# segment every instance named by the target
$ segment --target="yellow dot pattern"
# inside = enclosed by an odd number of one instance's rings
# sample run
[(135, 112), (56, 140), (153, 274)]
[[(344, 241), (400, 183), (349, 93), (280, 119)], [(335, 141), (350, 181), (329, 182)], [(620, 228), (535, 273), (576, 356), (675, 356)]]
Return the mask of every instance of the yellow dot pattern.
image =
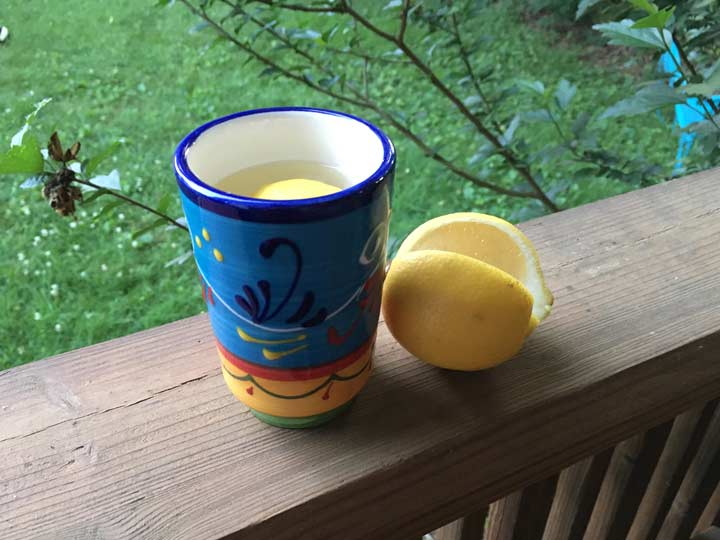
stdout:
[(195, 235), (195, 242), (198, 248), (202, 248), (202, 242), (199, 236), (197, 235)]
[(223, 262), (223, 258), (224, 259), (223, 255), (218, 249), (214, 249), (213, 252), (213, 253), (215, 257), (218, 262)]
[(202, 231), (202, 235), (205, 240), (209, 242), (210, 241), (210, 237), (209, 233), (206, 228), (203, 228)]

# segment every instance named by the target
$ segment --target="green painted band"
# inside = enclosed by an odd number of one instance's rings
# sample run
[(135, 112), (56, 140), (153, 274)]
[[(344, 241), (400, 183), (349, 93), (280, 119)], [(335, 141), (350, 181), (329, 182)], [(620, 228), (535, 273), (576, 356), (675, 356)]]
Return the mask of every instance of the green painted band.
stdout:
[(251, 410), (255, 417), (268, 424), (276, 427), (294, 429), (299, 429), (315, 427), (326, 423), (340, 415), (346, 411), (352, 406), (354, 399), (338, 407), (327, 412), (316, 415), (296, 418), (275, 416), (252, 409)]

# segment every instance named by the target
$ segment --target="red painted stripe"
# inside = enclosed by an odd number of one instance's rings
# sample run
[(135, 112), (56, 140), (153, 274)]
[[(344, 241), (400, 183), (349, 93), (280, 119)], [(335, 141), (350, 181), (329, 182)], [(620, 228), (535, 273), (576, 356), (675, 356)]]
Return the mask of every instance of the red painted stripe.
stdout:
[(285, 381), (306, 380), (317, 378), (335, 373), (354, 363), (364, 355), (374, 341), (374, 335), (356, 350), (334, 362), (306, 368), (294, 368), (282, 369), (263, 366), (245, 360), (235, 355), (226, 348), (216, 339), (216, 344), (219, 350), (229, 363), (238, 369), (257, 377), (273, 380)]

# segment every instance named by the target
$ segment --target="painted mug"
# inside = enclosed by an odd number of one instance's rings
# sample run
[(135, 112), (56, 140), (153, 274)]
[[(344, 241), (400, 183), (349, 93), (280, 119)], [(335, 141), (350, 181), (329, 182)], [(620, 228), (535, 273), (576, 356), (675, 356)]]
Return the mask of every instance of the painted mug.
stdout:
[[(396, 155), (390, 139), (373, 124), (349, 114), (323, 109), (290, 107), (250, 110), (223, 117), (200, 126), (184, 138), (176, 150), (174, 165), (201, 283), (226, 382), (232, 393), (262, 421), (281, 427), (312, 427), (330, 420), (348, 408), (370, 375), (384, 277), (391, 195)], [(331, 195), (299, 200), (266, 200), (237, 195), (217, 189), (213, 184), (236, 171), (268, 163), (292, 160), (314, 161), (340, 169), (349, 186)]]

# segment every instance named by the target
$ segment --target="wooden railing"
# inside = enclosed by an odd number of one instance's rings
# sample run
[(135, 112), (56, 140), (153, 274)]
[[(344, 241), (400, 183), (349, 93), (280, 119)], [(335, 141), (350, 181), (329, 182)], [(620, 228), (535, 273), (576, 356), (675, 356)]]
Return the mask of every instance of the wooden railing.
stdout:
[(720, 170), (714, 170), (535, 220), (521, 225), (538, 248), (557, 305), (517, 358), (493, 370), (472, 374), (442, 371), (420, 363), (401, 348), (380, 325), (375, 372), (350, 413), (325, 427), (307, 431), (286, 431), (260, 424), (225, 388), (206, 316), (199, 316), (20, 367), (0, 373), (0, 539), (54, 538), (294, 539), (415, 539), (434, 530), (435, 539), (614, 539), (687, 538), (720, 522), (720, 409)]

